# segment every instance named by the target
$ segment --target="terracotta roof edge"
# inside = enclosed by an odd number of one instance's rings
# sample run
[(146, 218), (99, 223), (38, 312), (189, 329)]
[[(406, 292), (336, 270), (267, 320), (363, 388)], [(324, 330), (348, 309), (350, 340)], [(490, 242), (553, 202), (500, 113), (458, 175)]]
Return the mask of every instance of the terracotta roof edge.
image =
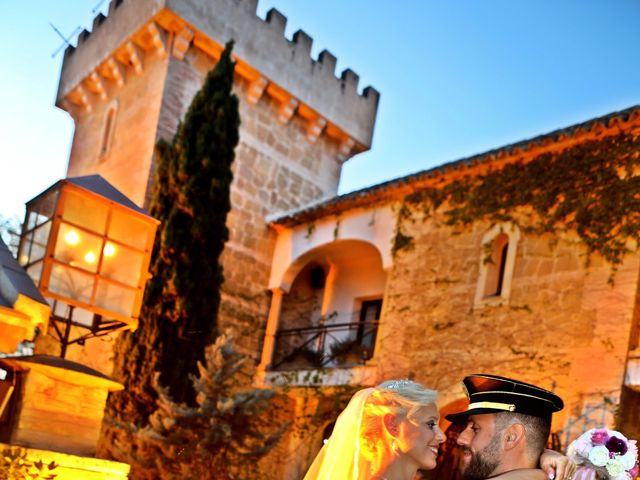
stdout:
[[(270, 226), (280, 225), (289, 226), (305, 222), (307, 217), (313, 217), (314, 212), (336, 209), (340, 205), (350, 200), (355, 200), (366, 195), (373, 195), (386, 189), (395, 186), (412, 183), (422, 178), (426, 178), (462, 167), (493, 160), (500, 155), (509, 155), (518, 150), (522, 153), (529, 151), (531, 147), (561, 141), (571, 137), (580, 130), (590, 130), (595, 126), (611, 127), (627, 121), (640, 119), (640, 104), (620, 111), (617, 111), (576, 124), (554, 130), (550, 132), (509, 144), (477, 154), (452, 161), (427, 169), (418, 171), (410, 174), (330, 198), (314, 202), (295, 210), (271, 214), (266, 219)], [(337, 212), (327, 211), (326, 216)]]

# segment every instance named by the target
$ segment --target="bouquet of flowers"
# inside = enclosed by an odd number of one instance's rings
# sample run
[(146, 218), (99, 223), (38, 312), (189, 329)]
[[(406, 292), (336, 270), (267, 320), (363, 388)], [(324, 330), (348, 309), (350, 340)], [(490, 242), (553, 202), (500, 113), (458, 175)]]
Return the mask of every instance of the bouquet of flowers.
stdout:
[(570, 444), (566, 455), (580, 466), (591, 468), (597, 472), (599, 478), (614, 480), (634, 480), (639, 473), (638, 456), (638, 451), (635, 440), (629, 440), (619, 432), (604, 428), (588, 430)]

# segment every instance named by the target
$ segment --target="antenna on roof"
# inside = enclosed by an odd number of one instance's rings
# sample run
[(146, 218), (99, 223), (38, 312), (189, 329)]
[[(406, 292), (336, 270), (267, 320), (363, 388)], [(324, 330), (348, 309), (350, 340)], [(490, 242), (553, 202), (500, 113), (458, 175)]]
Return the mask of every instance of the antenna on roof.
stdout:
[(62, 49), (68, 47), (66, 46), (71, 46), (70, 40), (78, 33), (83, 29), (79, 26), (66, 38), (50, 21), (49, 23), (52, 28), (62, 39), (64, 43), (63, 43), (52, 53), (51, 58), (54, 58)]

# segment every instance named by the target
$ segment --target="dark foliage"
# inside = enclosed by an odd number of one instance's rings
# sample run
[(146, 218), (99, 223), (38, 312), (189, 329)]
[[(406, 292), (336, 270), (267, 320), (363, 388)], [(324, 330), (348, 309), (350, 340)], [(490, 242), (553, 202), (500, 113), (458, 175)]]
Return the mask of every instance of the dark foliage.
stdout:
[(231, 167), (239, 137), (238, 99), (232, 92), (234, 64), (231, 59), (232, 44), (230, 43), (196, 95), (171, 144), (160, 142), (157, 146), (157, 167), (151, 210), (151, 214), (161, 222), (155, 242), (151, 268), (152, 277), (147, 284), (138, 330), (121, 335), (115, 350), (114, 377), (125, 385), (124, 391), (113, 394), (108, 403), (101, 447), (105, 455), (131, 462), (136, 454), (131, 432), (148, 424), (150, 415), (156, 410), (158, 394), (153, 387), (156, 372), (160, 372), (159, 381), (175, 401), (195, 406), (196, 396), (190, 376), (198, 372), (198, 362), (205, 362), (205, 346), (212, 344), (217, 335), (216, 319), (220, 301), (220, 286), (224, 280), (219, 258), (228, 237), (226, 218), (230, 208)]
[[(427, 215), (446, 203), (444, 214), (448, 225), (466, 225), (478, 220), (518, 223), (524, 231), (536, 234), (555, 233), (570, 230), (576, 231), (588, 254), (600, 254), (615, 269), (627, 254), (637, 247), (640, 235), (640, 138), (629, 134), (621, 134), (581, 143), (559, 152), (541, 154), (529, 162), (516, 162), (480, 175), (457, 180), (437, 189), (425, 189), (407, 196), (401, 218), (408, 218), (409, 207), (421, 207)], [(523, 223), (521, 215), (523, 209), (531, 212), (529, 220)]]
[(275, 393), (271, 390), (259, 389), (242, 389), (241, 380), (243, 365), (248, 359), (235, 351), (231, 337), (222, 334), (214, 344), (206, 349), (206, 364), (198, 364), (199, 377), (191, 377), (197, 396), (196, 406), (190, 406), (173, 401), (166, 388), (156, 385), (159, 394), (158, 409), (150, 418), (150, 425), (138, 433), (147, 445), (147, 458), (153, 462), (159, 478), (168, 479), (196, 478), (200, 479), (235, 480), (259, 478), (256, 462), (274, 447), (286, 429), (286, 424), (277, 426), (273, 412), (265, 414)]

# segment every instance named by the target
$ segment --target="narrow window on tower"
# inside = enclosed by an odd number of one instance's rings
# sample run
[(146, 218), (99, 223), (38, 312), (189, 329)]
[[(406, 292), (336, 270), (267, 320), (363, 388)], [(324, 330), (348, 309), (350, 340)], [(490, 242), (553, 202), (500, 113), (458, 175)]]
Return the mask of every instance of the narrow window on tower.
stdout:
[(110, 149), (113, 137), (113, 133), (115, 125), (117, 110), (117, 102), (113, 101), (107, 109), (105, 116), (100, 147), (100, 158), (103, 159), (108, 153)]

